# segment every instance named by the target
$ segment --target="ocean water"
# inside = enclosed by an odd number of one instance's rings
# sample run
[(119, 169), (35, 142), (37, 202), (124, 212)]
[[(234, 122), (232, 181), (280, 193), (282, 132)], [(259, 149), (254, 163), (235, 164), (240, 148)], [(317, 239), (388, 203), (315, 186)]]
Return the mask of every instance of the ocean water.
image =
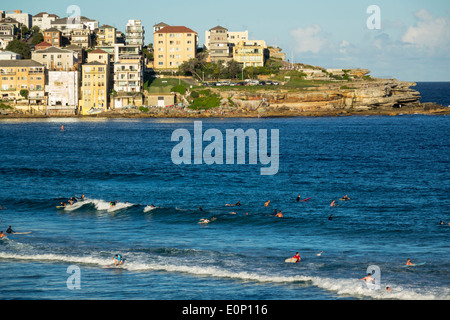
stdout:
[[(0, 241), (0, 299), (111, 300), (324, 300), (348, 299), (450, 300), (450, 225), (439, 225), (440, 221), (450, 222), (450, 118), (446, 116), (412, 116), (269, 119), (203, 119), (203, 130), (214, 128), (224, 133), (229, 129), (279, 129), (279, 173), (273, 176), (261, 176), (260, 169), (265, 165), (174, 165), (171, 158), (172, 149), (178, 143), (170, 141), (174, 130), (184, 128), (193, 133), (193, 120), (150, 119), (124, 120), (95, 119), (1, 120), (0, 125), (0, 198), (0, 230), (6, 231), (9, 225), (17, 232), (33, 232), (25, 235), (11, 235)], [(360, 279), (367, 275), (369, 266), (375, 266), (378, 288), (370, 288)], [(105, 268), (117, 252), (127, 259), (123, 269)], [(70, 197), (84, 195), (86, 200), (63, 210), (55, 208)], [(291, 257), (299, 251), (303, 261), (298, 264), (285, 264), (284, 260)], [(404, 267), (407, 258), (426, 265), (408, 268)], [(199, 224), (200, 218), (218, 219), (207, 225)], [(338, 200), (346, 193), (353, 200), (344, 202)], [(283, 212), (284, 218), (274, 218), (275, 209)], [(310, 201), (295, 201), (299, 194)], [(336, 200), (339, 206), (330, 208), (331, 200)], [(239, 201), (242, 207), (226, 207)], [(110, 201), (119, 201), (115, 207), (110, 206)], [(70, 284), (80, 285), (74, 291)], [(72, 273), (73, 265), (80, 271)], [(263, 206), (270, 199), (270, 207)]]
[(413, 87), (413, 89), (419, 91), (422, 97), (421, 101), (422, 103), (429, 102), (434, 102), (442, 105), (447, 107), (450, 106), (450, 82), (418, 82), (416, 87)]

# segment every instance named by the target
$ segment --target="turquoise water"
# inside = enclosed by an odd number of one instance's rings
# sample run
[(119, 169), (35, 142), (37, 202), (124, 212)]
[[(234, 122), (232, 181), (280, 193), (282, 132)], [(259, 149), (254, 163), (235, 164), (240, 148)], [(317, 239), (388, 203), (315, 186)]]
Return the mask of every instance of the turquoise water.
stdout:
[[(214, 128), (224, 133), (229, 129), (279, 129), (280, 142), (279, 173), (274, 176), (260, 176), (261, 165), (173, 165), (170, 153), (177, 142), (170, 142), (173, 131), (184, 127), (193, 133), (193, 120), (85, 120), (65, 119), (0, 121), (0, 205), (7, 209), (0, 211), (0, 230), (5, 231), (11, 225), (16, 232), (31, 231), (29, 235), (8, 235), (8, 239), (0, 241), (0, 299), (59, 299), (239, 300), (417, 299), (450, 299), (449, 225), (439, 225), (440, 221), (450, 222), (450, 175), (449, 142), (450, 122), (447, 116), (416, 116), (273, 119), (227, 119), (203, 120), (203, 130)], [(370, 289), (360, 280), (372, 264), (380, 268), (380, 289)], [(67, 268), (76, 265), (80, 270), (80, 290), (69, 290)], [(86, 195), (86, 201), (60, 211), (55, 207), (70, 197)], [(115, 253), (121, 253), (127, 260), (123, 269), (105, 269)], [(285, 264), (284, 260), (292, 256), (299, 251), (303, 259), (300, 264)], [(407, 257), (427, 265), (413, 268), (404, 268)], [(218, 219), (207, 225), (198, 224), (200, 218)], [(273, 218), (274, 209), (282, 211), (285, 218)], [(352, 200), (344, 203), (338, 200), (346, 193)], [(242, 207), (225, 207), (240, 200)], [(296, 202), (298, 194), (310, 201)], [(339, 207), (330, 207), (331, 200), (336, 200)], [(112, 209), (109, 201), (119, 201)], [(159, 208), (149, 210), (151, 203)], [(62, 124), (66, 132), (59, 132)], [(270, 199), (270, 207), (263, 206)]]

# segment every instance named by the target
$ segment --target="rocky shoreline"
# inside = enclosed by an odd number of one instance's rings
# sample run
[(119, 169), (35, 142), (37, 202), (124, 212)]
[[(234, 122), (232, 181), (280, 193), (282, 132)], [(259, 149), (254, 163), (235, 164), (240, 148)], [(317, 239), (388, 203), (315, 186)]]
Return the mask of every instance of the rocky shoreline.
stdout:
[[(137, 109), (129, 109), (111, 110), (98, 114), (86, 116), (75, 115), (71, 116), (64, 115), (59, 117), (64, 118), (72, 117), (81, 119), (86, 118), (236, 118), (299, 117), (348, 116), (359, 115), (364, 116), (379, 115), (392, 116), (410, 114), (443, 115), (450, 114), (450, 108), (432, 102), (428, 103), (420, 103), (421, 96), (419, 92), (410, 88), (415, 86), (415, 83), (395, 80), (372, 79), (367, 81), (338, 82), (312, 86), (293, 90), (283, 86), (275, 88), (256, 88), (252, 90), (242, 89), (238, 87), (220, 88), (208, 88), (215, 94), (220, 96), (221, 102), (219, 107), (207, 110), (194, 110), (182, 107), (150, 108), (144, 111)], [(49, 116), (41, 114), (28, 114), (17, 110), (7, 109), (0, 112), (0, 119), (7, 118), (49, 118)]]

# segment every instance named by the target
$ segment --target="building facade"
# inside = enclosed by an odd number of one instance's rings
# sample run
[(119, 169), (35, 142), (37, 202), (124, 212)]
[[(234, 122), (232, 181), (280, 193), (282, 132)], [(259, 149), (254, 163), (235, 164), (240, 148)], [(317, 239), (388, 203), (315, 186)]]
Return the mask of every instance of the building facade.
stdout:
[(62, 34), (58, 29), (54, 28), (52, 28), (45, 30), (43, 33), (44, 41), (50, 44), (55, 47), (61, 47), (62, 45)]
[(30, 29), (32, 25), (32, 17), (31, 15), (27, 13), (23, 13), (21, 10), (9, 10), (11, 11), (6, 11), (6, 18), (12, 18), (16, 20), (23, 25)]
[(25, 101), (29, 104), (44, 105), (46, 104), (45, 97), (45, 69), (44, 65), (29, 59), (24, 60), (0, 60), (0, 82), (1, 98), (2, 100)]
[(108, 25), (104, 25), (98, 29), (97, 36), (97, 46), (108, 46), (112, 45), (116, 43), (116, 28), (112, 27)]
[(82, 29), (73, 29), (71, 32), (71, 44), (76, 45), (82, 48), (87, 49), (91, 47), (92, 45), (92, 40), (91, 33), (90, 29), (86, 28)]
[(44, 65), (48, 70), (53, 71), (73, 71), (78, 69), (79, 60), (78, 59), (78, 53), (73, 51), (59, 48), (55, 47), (49, 47), (49, 48), (32, 52), (32, 59)]
[(167, 26), (154, 33), (154, 68), (161, 70), (177, 69), (182, 63), (196, 56), (198, 40), (198, 35), (195, 31), (183, 26)]
[(60, 17), (55, 14), (49, 14), (46, 12), (40, 12), (32, 17), (32, 27), (33, 27), (37, 26), (41, 31), (46, 30), (52, 28), (51, 23)]
[(253, 40), (249, 41), (240, 41), (233, 49), (233, 59), (237, 62), (242, 64), (243, 68), (252, 67), (263, 67), (265, 62), (264, 53), (266, 46), (265, 41), (261, 40)]
[(15, 33), (14, 29), (15, 27), (13, 25), (4, 23), (0, 23), (0, 48), (4, 50), (5, 50), (8, 44), (15, 39)]
[(144, 74), (143, 59), (141, 55), (136, 55), (128, 54), (126, 55), (121, 55), (119, 58), (119, 62), (114, 63), (114, 89), (117, 93), (124, 92), (141, 92), (143, 88), (143, 80)]
[(48, 79), (45, 91), (47, 94), (48, 99), (47, 112), (48, 115), (73, 115), (77, 113), (79, 97), (79, 90), (80, 86), (79, 79), (79, 71), (48, 71)]
[(144, 27), (142, 24), (141, 20), (129, 20), (126, 27), (126, 44), (129, 45), (137, 45), (141, 46), (141, 49), (144, 45), (145, 33)]
[(217, 27), (210, 29), (208, 33), (209, 40), (208, 47), (209, 56), (212, 62), (225, 61), (231, 60), (232, 56), (232, 53), (228, 39), (228, 29), (218, 26)]
[(91, 114), (105, 111), (109, 109), (109, 67), (103, 63), (97, 61), (93, 61), (82, 65), (82, 77), (80, 93), (79, 108), (80, 114)]

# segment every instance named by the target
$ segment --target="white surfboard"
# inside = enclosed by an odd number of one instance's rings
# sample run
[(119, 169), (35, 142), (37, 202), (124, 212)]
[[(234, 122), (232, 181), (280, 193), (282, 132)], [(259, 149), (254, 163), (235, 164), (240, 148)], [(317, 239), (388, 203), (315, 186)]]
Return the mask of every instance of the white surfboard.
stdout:
[(289, 258), (285, 260), (285, 263), (297, 263), (297, 259), (293, 258)]

